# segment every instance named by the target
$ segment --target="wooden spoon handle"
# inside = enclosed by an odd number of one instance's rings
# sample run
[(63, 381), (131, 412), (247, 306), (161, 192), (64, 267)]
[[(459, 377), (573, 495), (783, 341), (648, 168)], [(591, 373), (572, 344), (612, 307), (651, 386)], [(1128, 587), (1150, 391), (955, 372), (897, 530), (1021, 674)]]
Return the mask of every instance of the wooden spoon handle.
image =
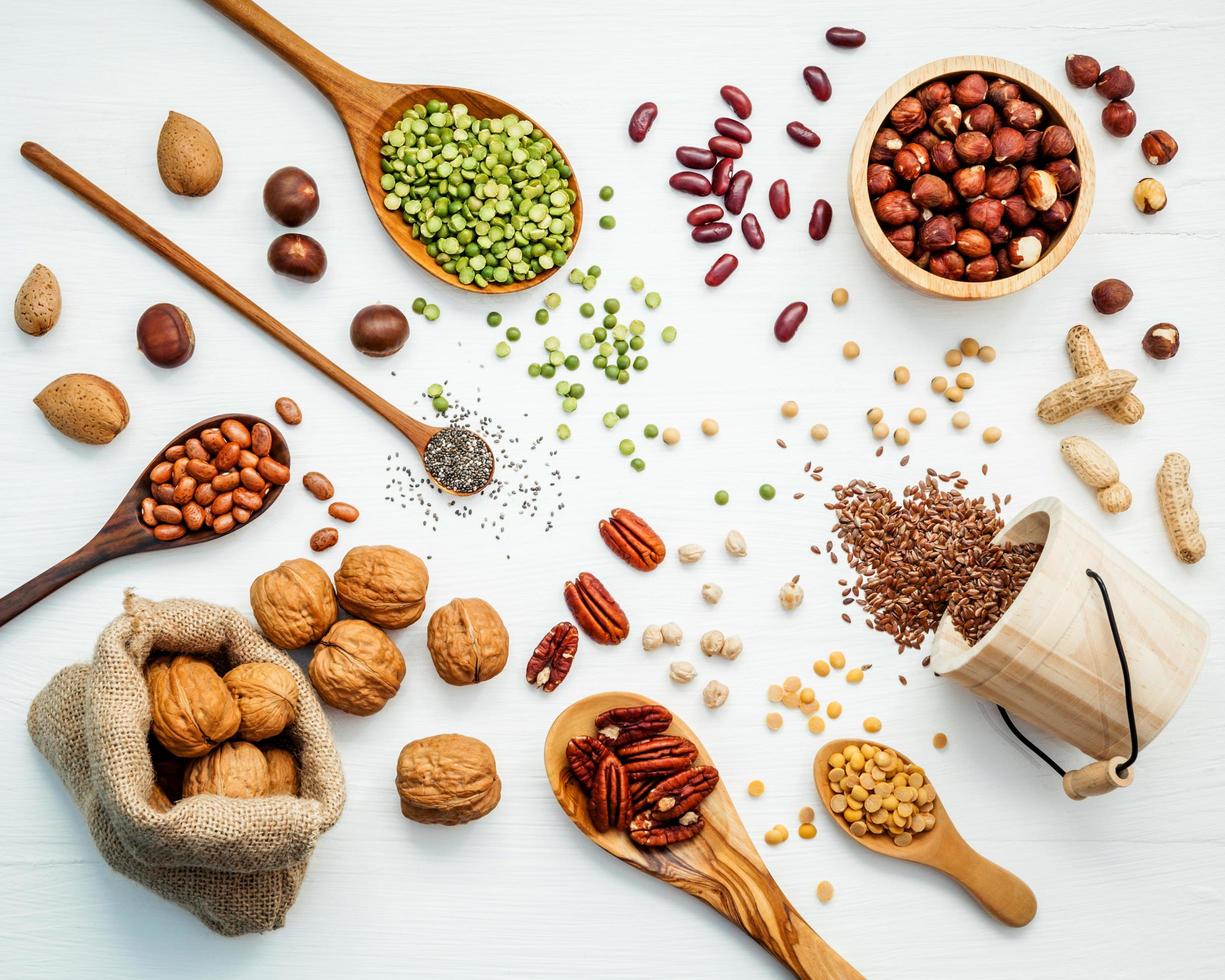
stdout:
[(346, 390), (383, 417), (408, 438), (420, 452), (436, 430), (407, 415), (353, 377), (215, 273), (67, 164), (37, 143), (27, 142), (21, 146), (22, 156), (81, 198), (110, 220), (253, 323), (260, 329)]
[(937, 868), (956, 880), (992, 916), (1006, 925), (1016, 927), (1026, 926), (1036, 914), (1037, 904), (1035, 894), (1019, 877), (984, 857), (958, 837), (958, 845), (947, 847)]
[(110, 551), (97, 547), (96, 539), (0, 599), (0, 628), (17, 616), (61, 587), (95, 566), (115, 556)]
[(204, 0), (211, 6), (268, 47), (302, 74), (336, 106), (344, 94), (363, 84), (365, 80), (326, 55), (250, 0)]

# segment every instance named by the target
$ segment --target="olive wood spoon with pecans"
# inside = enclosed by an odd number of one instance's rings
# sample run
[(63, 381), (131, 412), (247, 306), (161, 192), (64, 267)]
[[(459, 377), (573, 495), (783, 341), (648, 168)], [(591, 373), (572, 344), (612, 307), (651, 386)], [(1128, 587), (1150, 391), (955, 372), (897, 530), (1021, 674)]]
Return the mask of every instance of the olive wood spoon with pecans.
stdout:
[[(102, 563), (121, 556), (142, 552), (177, 548), (201, 543), (238, 533), (247, 525), (237, 524), (229, 534), (219, 535), (205, 527), (170, 542), (154, 538), (153, 530), (140, 519), (141, 500), (149, 495), (149, 474), (153, 467), (163, 461), (165, 452), (172, 446), (181, 445), (204, 429), (217, 426), (226, 419), (237, 419), (249, 428), (262, 421), (272, 432), (271, 457), (286, 466), (290, 464), (289, 450), (281, 432), (265, 420), (253, 415), (230, 413), (203, 420), (176, 436), (150, 461), (125, 495), (114, 512), (94, 537), (81, 548), (44, 572), (0, 599), (0, 627), (83, 573)], [(276, 501), (282, 490), (282, 485), (273, 484), (263, 499), (263, 505), (251, 515), (248, 525), (263, 515)]]
[(860, 745), (867, 741), (878, 747), (892, 752), (905, 763), (914, 764), (905, 755), (874, 739), (839, 739), (828, 742), (819, 750), (814, 761), (814, 781), (826, 811), (843, 832), (862, 846), (882, 855), (931, 867), (954, 879), (993, 917), (1008, 926), (1023, 927), (1032, 920), (1037, 910), (1036, 898), (1031, 889), (1015, 875), (984, 857), (968, 845), (959, 833), (944, 807), (938, 786), (934, 809), (936, 822), (932, 829), (914, 835), (911, 843), (904, 847), (896, 846), (888, 834), (855, 837), (844, 820), (829, 808), (834, 792), (826, 776), (829, 756), (851, 745)]
[[(364, 78), (334, 61), (249, 0), (204, 0), (273, 51), (309, 80), (332, 104), (349, 136), (360, 176), (374, 210), (387, 234), (412, 261), (441, 281), (464, 290), (492, 295), (516, 292), (543, 283), (557, 271), (559, 265), (528, 280), (482, 286), (461, 283), (456, 276), (444, 271), (427, 252), (424, 242), (414, 237), (399, 211), (388, 211), (383, 204), (385, 194), (380, 185), (382, 135), (401, 120), (405, 108), (435, 100), (466, 105), (474, 118), (499, 117), (509, 114), (532, 120), (570, 165), (569, 157), (536, 120), (514, 106), (488, 93), (455, 86), (383, 83)], [(575, 225), (572, 237), (577, 245), (582, 223), (582, 200), (576, 176), (572, 173), (568, 181), (576, 196), (572, 209)]]
[[(262, 331), (301, 358), (386, 420), (409, 440), (424, 460), (428, 443), (443, 429), (412, 418), (352, 376), (214, 272), (66, 163), (37, 143), (25, 142), (21, 148), (22, 156), (147, 247), (247, 319)], [(493, 478), (492, 462), (485, 485), (470, 491), (457, 491), (438, 482), (427, 466), (427, 475), (443, 491), (456, 496), (468, 496), (482, 492)], [(489, 459), (493, 461), (493, 453), (486, 443)]]
[[(545, 768), (557, 801), (576, 826), (599, 846), (617, 858), (700, 899), (743, 930), (799, 978), (863, 979), (861, 975), (820, 938), (788, 901), (758, 855), (722, 781), (700, 805), (705, 829), (691, 840), (661, 848), (638, 848), (623, 830), (596, 831), (589, 818), (586, 793), (567, 768), (566, 745), (573, 736), (593, 734), (595, 716), (613, 707), (656, 703), (637, 693), (609, 692), (586, 697), (560, 713), (546, 736), (544, 754)], [(710, 756), (692, 730), (675, 715), (669, 733), (686, 737), (698, 747), (698, 764), (711, 764)]]

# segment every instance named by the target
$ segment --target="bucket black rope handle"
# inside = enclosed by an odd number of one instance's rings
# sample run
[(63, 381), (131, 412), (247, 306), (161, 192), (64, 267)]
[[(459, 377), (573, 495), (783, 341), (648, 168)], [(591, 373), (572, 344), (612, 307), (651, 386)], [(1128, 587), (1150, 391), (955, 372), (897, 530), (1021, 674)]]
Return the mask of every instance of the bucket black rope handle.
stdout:
[[(1124, 777), (1137, 758), (1139, 749), (1130, 675), (1127, 660), (1106, 585), (1100, 575), (1092, 569), (1086, 569), (1086, 575), (1094, 581), (1100, 590), (1120, 663), (1131, 747), (1129, 754), (1116, 770), (1120, 777)], [(1066, 774), (1064, 769), (1020, 731), (1004, 708), (996, 705), (1005, 723), (1013, 735), (1045, 762), (1062, 777)]]

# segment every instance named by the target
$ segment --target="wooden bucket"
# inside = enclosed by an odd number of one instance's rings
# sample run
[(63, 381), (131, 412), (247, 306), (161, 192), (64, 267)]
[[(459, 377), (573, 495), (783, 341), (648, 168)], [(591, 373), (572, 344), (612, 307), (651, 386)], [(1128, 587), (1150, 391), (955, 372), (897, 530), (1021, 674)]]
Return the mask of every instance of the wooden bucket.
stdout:
[(1129, 755), (1131, 744), (1121, 666), (1101, 591), (1085, 570), (1097, 571), (1108, 590), (1130, 674), (1138, 748), (1143, 748), (1162, 730), (1184, 700), (1204, 661), (1209, 633), (1205, 620), (1102, 538), (1097, 531), (1054, 497), (1033, 502), (1001, 531), (996, 541), (1043, 543), (1043, 551), (1028, 583), (989, 633), (971, 648), (945, 614), (937, 629), (930, 661), (934, 671), (1101, 761)]

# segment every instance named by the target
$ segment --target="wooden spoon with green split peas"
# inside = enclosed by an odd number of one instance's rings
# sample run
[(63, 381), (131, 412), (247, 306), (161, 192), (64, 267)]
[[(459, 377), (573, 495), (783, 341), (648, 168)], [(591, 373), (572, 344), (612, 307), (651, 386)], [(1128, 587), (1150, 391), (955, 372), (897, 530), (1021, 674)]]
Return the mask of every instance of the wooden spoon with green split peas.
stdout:
[[(348, 134), (362, 180), (374, 210), (385, 231), (411, 260), (442, 282), (469, 291), (494, 295), (517, 292), (548, 280), (560, 266), (542, 271), (533, 278), (500, 284), (492, 281), (485, 287), (462, 283), (457, 276), (444, 270), (426, 250), (426, 243), (415, 237), (399, 211), (388, 210), (384, 205), (385, 191), (380, 187), (382, 136), (402, 119), (405, 108), (434, 101), (465, 105), (473, 118), (495, 118), (512, 114), (522, 119), (532, 119), (519, 109), (491, 94), (455, 86), (381, 83), (360, 76), (325, 55), (250, 0), (204, 0), (264, 44), (302, 74), (331, 102)], [(582, 199), (572, 165), (569, 186), (576, 196), (571, 211), (574, 220), (573, 239), (576, 244), (582, 225)], [(569, 160), (554, 139), (532, 120), (570, 166)]]

